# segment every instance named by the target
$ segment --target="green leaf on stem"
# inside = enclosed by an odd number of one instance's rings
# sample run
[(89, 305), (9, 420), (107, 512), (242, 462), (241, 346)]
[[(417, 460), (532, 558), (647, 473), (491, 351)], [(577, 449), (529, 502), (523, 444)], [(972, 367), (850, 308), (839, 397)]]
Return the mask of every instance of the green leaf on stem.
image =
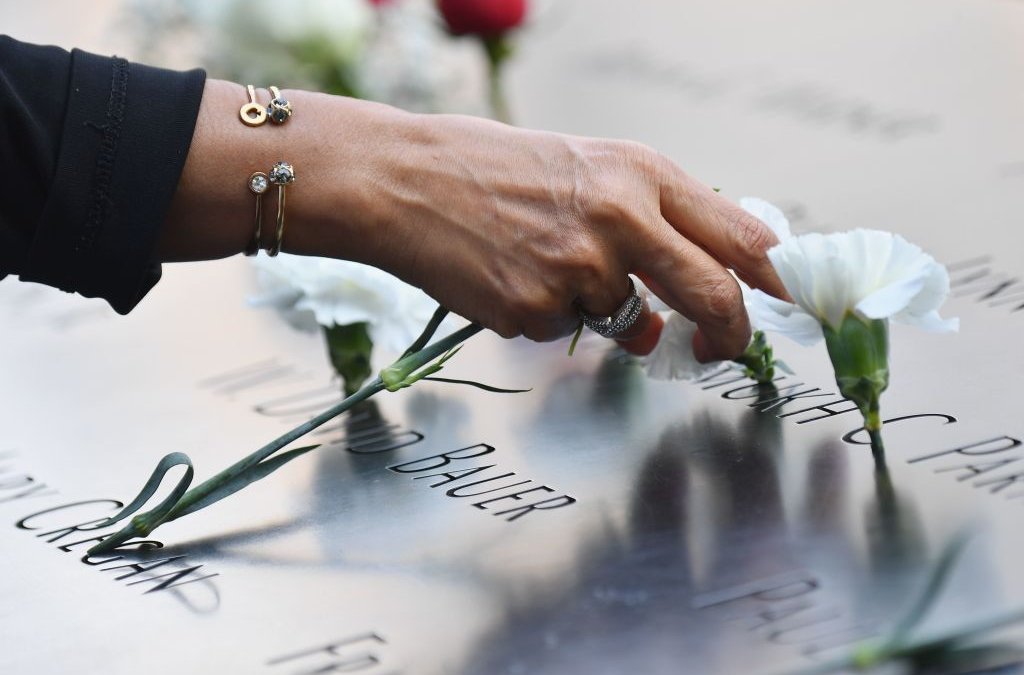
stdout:
[(960, 532), (946, 545), (931, 572), (924, 588), (914, 603), (895, 627), (887, 641), (890, 646), (898, 644), (905, 640), (914, 628), (918, 626), (932, 607), (946, 583), (969, 538), (969, 532), (965, 530)]
[(1004, 664), (1019, 661), (1024, 654), (1019, 647), (998, 643), (970, 643), (981, 636), (1017, 623), (1024, 622), (1024, 611), (1018, 610), (981, 620), (938, 634), (916, 638), (912, 637), (915, 628), (921, 624), (946, 584), (958, 558), (964, 550), (969, 533), (963, 530), (947, 544), (931, 569), (922, 592), (888, 635), (856, 646), (846, 655), (824, 663), (794, 671), (790, 671), (791, 675), (818, 675), (854, 671), (869, 671), (887, 664), (898, 662), (905, 664), (914, 672), (972, 672), (988, 663)]
[(403, 359), (423, 349), (436, 332), (449, 313), (445, 307), (439, 305), (435, 310), (431, 318), (420, 335), (405, 351), (402, 355), (399, 360)]
[(428, 381), (469, 385), (489, 392), (498, 393), (525, 393), (533, 390), (531, 389), (510, 389), (500, 388), (474, 381), (458, 379), (425, 376), (421, 379)]
[(174, 452), (166, 455), (161, 459), (136, 497), (120, 511), (103, 522), (98, 524), (97, 528), (107, 527), (116, 523), (135, 513), (150, 500), (162, 483), (164, 477), (168, 471), (177, 466), (185, 466), (186, 470), (168, 496), (153, 509), (149, 512), (157, 519), (169, 513), (188, 489), (194, 476), (194, 470), (191, 460), (186, 454), (179, 452)]
[[(444, 363), (451, 359), (459, 350), (463, 341), (483, 328), (478, 325), (472, 324), (416, 352), (402, 358), (381, 371), (378, 377), (388, 391), (393, 392), (411, 386), (417, 381), (442, 369)], [(430, 363), (436, 358), (436, 362)]]
[(171, 515), (175, 519), (204, 508), (226, 497), (271, 474), (289, 462), (319, 447), (320, 443), (293, 449), (262, 461), (249, 468), (233, 476), (219, 487), (183, 508), (175, 509)]
[(146, 504), (162, 483), (164, 477), (169, 470), (177, 466), (186, 466), (185, 472), (168, 496), (150, 511), (132, 518), (127, 526), (107, 537), (89, 549), (88, 554), (92, 555), (112, 550), (131, 539), (137, 537), (144, 537), (161, 524), (170, 518), (170, 514), (186, 495), (194, 475), (194, 470), (190, 458), (183, 453), (175, 452), (164, 456), (158, 464), (134, 500), (115, 515), (98, 524), (95, 529), (107, 527), (116, 523), (133, 514)]
[[(342, 401), (275, 439), (198, 485), (189, 489), (194, 474), (190, 459), (182, 453), (171, 453), (163, 458), (136, 498), (119, 513), (99, 524), (96, 529), (117, 523), (141, 508), (155, 494), (168, 470), (179, 465), (186, 465), (186, 472), (167, 498), (150, 511), (132, 518), (128, 525), (88, 550), (91, 555), (110, 551), (136, 537), (147, 535), (158, 526), (206, 507), (269, 475), (284, 465), (318, 446), (310, 446), (289, 450), (270, 460), (273, 455), (325, 423), (386, 388), (385, 375), (402, 388), (437, 371), (456, 354), (464, 341), (482, 330), (482, 326), (470, 324), (449, 335), (406, 355), (387, 368), (376, 378)], [(420, 338), (425, 345), (443, 318), (444, 310), (439, 309)]]

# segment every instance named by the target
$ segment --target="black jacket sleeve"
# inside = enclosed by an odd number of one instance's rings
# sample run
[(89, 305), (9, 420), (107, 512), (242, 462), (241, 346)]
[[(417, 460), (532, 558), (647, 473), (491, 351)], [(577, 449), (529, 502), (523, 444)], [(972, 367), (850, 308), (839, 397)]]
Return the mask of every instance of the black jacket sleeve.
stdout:
[(86, 53), (25, 44), (0, 34), (0, 279), (9, 274), (87, 296), (105, 298), (118, 313), (128, 313), (160, 278), (160, 267), (153, 257), (157, 236), (172, 198), (189, 149), (205, 81), (204, 71), (177, 72)]

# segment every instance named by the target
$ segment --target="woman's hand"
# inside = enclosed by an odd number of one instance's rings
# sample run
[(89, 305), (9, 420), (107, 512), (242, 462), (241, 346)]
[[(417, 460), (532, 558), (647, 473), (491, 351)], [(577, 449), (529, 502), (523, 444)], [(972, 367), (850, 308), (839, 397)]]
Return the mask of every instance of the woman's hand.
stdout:
[(726, 268), (734, 268), (745, 280), (774, 294), (785, 293), (764, 252), (777, 241), (765, 225), (690, 177), (663, 156), (640, 144), (575, 137), (518, 129), (480, 119), (451, 116), (431, 116), (416, 118), (414, 140), (391, 164), (382, 188), (383, 220), (395, 224), (393, 241), (402, 242), (381, 265), (419, 286), (453, 310), (507, 337), (523, 334), (537, 341), (562, 337), (577, 327), (579, 307), (595, 315), (611, 315), (629, 295), (628, 272), (638, 275), (663, 301), (701, 325), (700, 355), (707, 359), (736, 356), (747, 346), (750, 330), (738, 285)]
[[(663, 156), (639, 144), (524, 130), (477, 118), (440, 115), (413, 115), (375, 104), (301, 92), (285, 92), (296, 108), (294, 118), (280, 128), (244, 128), (234, 116), (245, 97), (240, 85), (210, 81), (193, 144), (161, 247), (166, 259), (209, 257), (240, 252), (251, 233), (252, 197), (243, 191), (247, 175), (282, 159), (295, 165), (297, 180), (289, 189), (285, 250), (306, 254), (342, 257), (378, 266), (421, 288), (451, 310), (508, 338), (521, 334), (535, 340), (553, 340), (576, 329), (580, 308), (594, 315), (611, 315), (629, 295), (628, 273), (637, 274), (665, 303), (699, 324), (694, 353), (704, 360), (736, 357), (746, 346), (751, 333), (739, 288), (728, 267), (749, 284), (781, 297), (786, 293), (764, 254), (777, 240), (766, 226), (688, 175)], [(207, 186), (212, 174), (224, 176), (235, 194), (213, 195)], [(649, 315), (643, 316), (633, 330), (641, 333)], [(219, 213), (220, 227), (206, 222)]]

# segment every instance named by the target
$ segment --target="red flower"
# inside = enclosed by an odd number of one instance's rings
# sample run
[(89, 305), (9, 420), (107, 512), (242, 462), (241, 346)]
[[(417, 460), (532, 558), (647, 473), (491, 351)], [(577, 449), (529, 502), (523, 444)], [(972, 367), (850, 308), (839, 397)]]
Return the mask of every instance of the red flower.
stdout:
[(473, 34), (485, 37), (497, 37), (518, 26), (523, 22), (527, 9), (527, 0), (437, 0), (438, 7), (452, 33), (456, 35)]

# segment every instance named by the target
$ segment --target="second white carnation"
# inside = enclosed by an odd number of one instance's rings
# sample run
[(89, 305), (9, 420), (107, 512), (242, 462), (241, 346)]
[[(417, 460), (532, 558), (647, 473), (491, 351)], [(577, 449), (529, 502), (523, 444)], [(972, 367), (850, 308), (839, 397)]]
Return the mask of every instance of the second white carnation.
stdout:
[(377, 268), (353, 262), (331, 259), (282, 254), (274, 258), (261, 256), (252, 260), (259, 277), (260, 293), (249, 300), (251, 305), (276, 308), (295, 328), (311, 331), (319, 327), (366, 322), (371, 338), (375, 344), (392, 352), (400, 352), (415, 340), (436, 309), (437, 303), (422, 291)]

